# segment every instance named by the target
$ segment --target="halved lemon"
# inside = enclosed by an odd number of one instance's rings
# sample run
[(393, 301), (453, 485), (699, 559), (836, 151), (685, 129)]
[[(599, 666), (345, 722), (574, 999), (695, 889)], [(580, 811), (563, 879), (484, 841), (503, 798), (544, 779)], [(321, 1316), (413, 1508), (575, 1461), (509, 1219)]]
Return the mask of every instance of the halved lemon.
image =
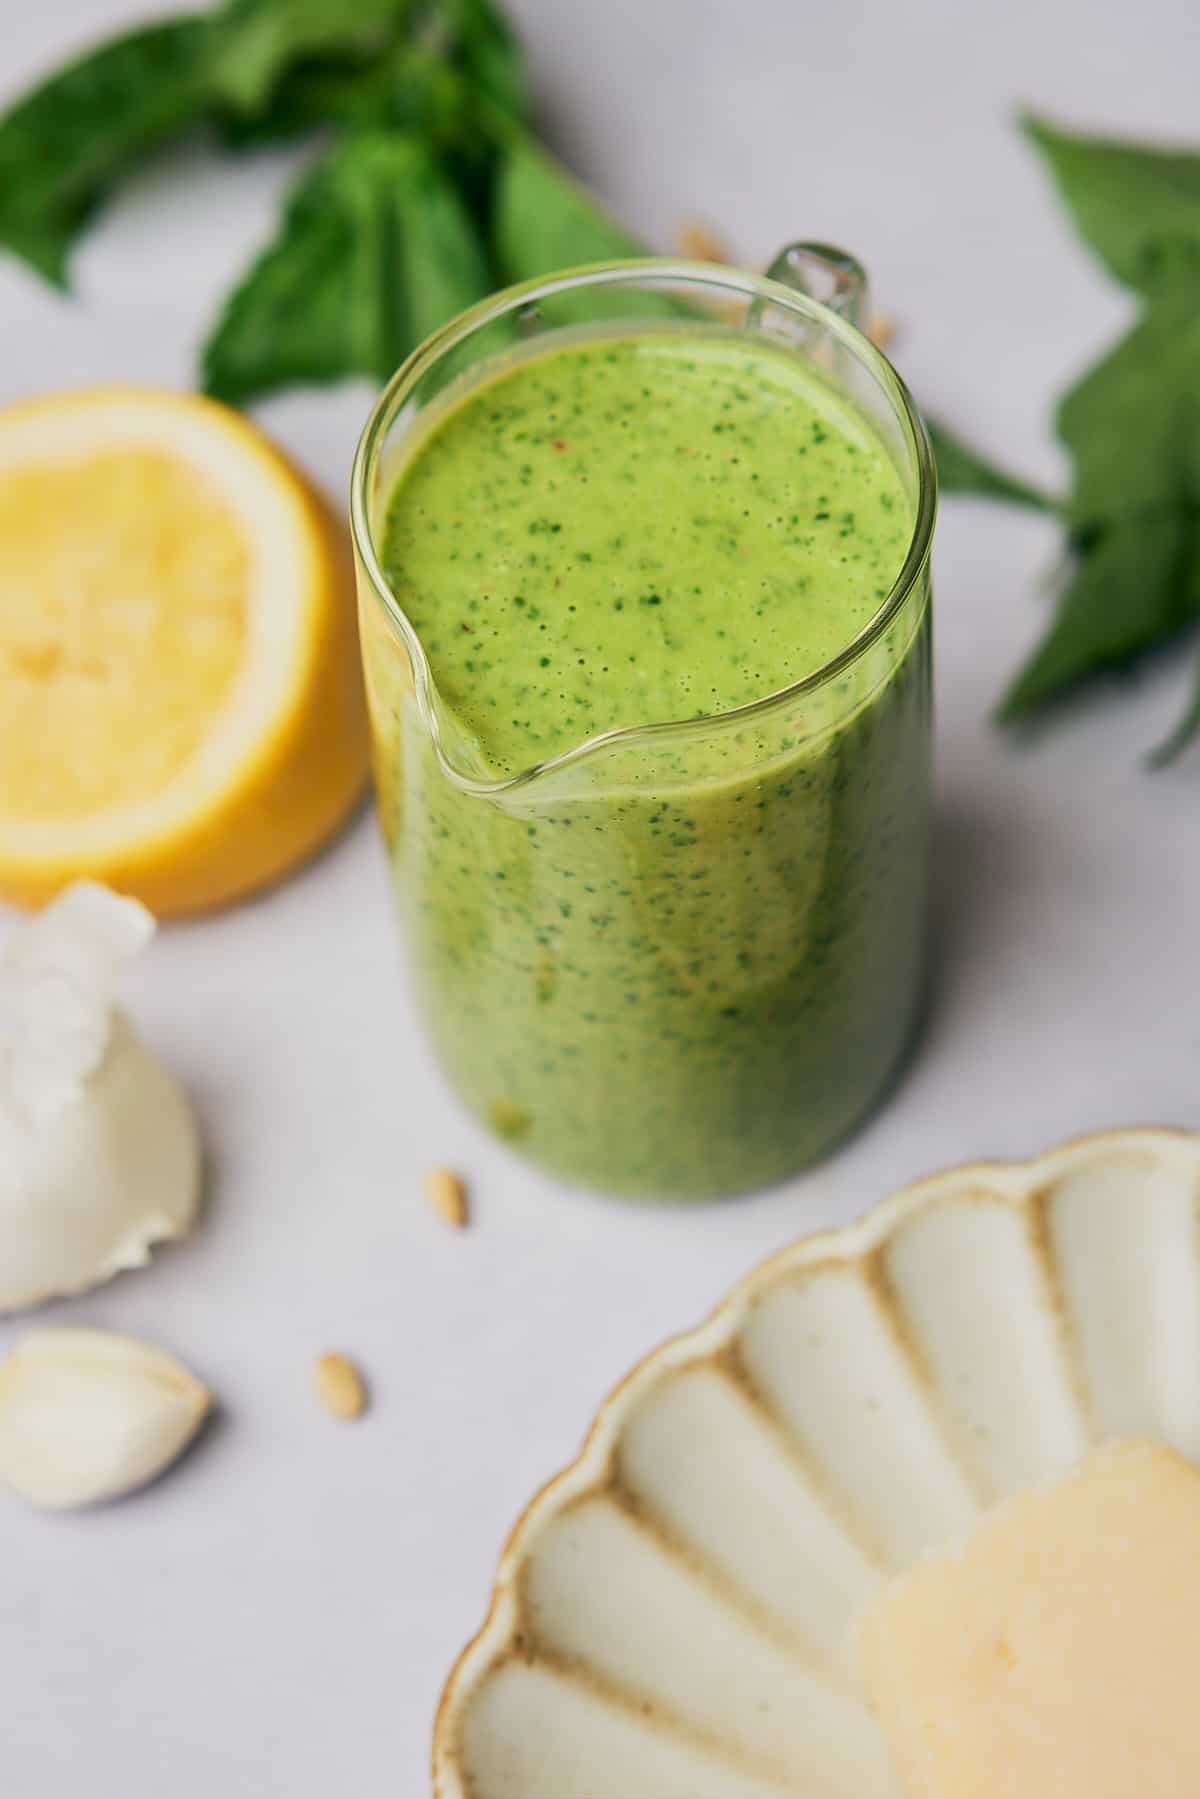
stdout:
[(109, 387), (41, 398), (0, 410), (0, 897), (41, 903), (74, 877), (91, 876), (134, 895), (162, 916), (215, 907), (278, 877), (316, 848), (344, 818), (365, 783), (368, 753), (348, 546), (327, 508), (298, 472), (240, 415), (198, 396)]

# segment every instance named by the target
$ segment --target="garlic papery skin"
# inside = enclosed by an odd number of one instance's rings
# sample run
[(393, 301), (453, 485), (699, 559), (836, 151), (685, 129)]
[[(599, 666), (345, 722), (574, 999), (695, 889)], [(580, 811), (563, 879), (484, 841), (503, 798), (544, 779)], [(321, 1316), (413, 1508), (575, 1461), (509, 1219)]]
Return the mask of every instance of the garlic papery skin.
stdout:
[(194, 1220), (200, 1195), (200, 1149), (193, 1113), (179, 1085), (113, 1003), (113, 990), (124, 964), (147, 943), (155, 925), (145, 909), (92, 883), (79, 883), (15, 933), (0, 964), (0, 1271), (0, 1313), (86, 1290), (123, 1270), (145, 1264), (155, 1243), (184, 1234)]
[(48, 1329), (31, 1332), (0, 1365), (0, 1482), (35, 1506), (50, 1509), (78, 1508), (119, 1497), (153, 1480), (180, 1455), (196, 1434), (212, 1405), (210, 1391), (169, 1353), (135, 1339), (107, 1331), (87, 1329)]

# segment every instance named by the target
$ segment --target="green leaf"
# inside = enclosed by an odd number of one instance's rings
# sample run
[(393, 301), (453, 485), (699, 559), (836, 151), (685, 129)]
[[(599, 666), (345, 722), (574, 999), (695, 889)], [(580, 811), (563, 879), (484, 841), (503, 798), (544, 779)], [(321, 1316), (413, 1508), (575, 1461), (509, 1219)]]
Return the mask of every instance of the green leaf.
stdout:
[[(1057, 431), (1074, 460), (1074, 492), (1064, 511), (1074, 543), (1074, 575), (1061, 598), (1050, 630), (1002, 703), (999, 716), (1010, 723), (1055, 700), (1093, 674), (1127, 667), (1200, 617), (1200, 310), (1178, 292), (1148, 306), (1135, 326), (1063, 397), (1057, 412)], [(1161, 754), (1175, 754), (1193, 730), (1190, 714)]]
[(283, 76), (299, 61), (331, 55), (351, 63), (366, 63), (387, 50), (407, 24), (414, 10), (414, 0), (230, 0), (214, 20), (216, 41), (211, 70), (213, 100), (251, 118), (266, 108)]
[(237, 404), (294, 383), (329, 382), (355, 373), (385, 379), (425, 336), (489, 291), (488, 269), (474, 227), (450, 179), (429, 147), (413, 136), (370, 134), (352, 138), (330, 153), (302, 181), (289, 200), (280, 232), (230, 297), (203, 353), (203, 386), (211, 394)]
[(1120, 282), (1149, 296), (1159, 295), (1180, 282), (1200, 282), (1200, 155), (1146, 148), (1129, 143), (1062, 132), (1034, 116), (1023, 119), (1025, 131), (1046, 157), (1082, 238)]
[(290, 137), (311, 129), (334, 127), (351, 130), (416, 130), (470, 161), (477, 184), (490, 190), (490, 163), (496, 138), (528, 120), (529, 94), (521, 45), (489, 0), (421, 0), (410, 8), (407, 33), (366, 60), (340, 51), (305, 56), (281, 73), (270, 96), (251, 113), (234, 112), (222, 121), (226, 141), (233, 145)]
[(187, 16), (141, 29), (109, 41), (70, 64), (24, 96), (0, 119), (0, 241), (52, 282), (65, 286), (67, 258), (72, 242), (98, 202), (135, 158), (203, 119), (207, 108), (210, 25), (201, 16)]
[(478, 139), (478, 100), (463, 74), (435, 50), (420, 44), (402, 43), (369, 63), (359, 65), (331, 60), (301, 63), (282, 79), (267, 110), (251, 118), (234, 116), (224, 122), (227, 140), (237, 145), (266, 139), (290, 137), (309, 130), (333, 127), (349, 131), (391, 130), (414, 131), (449, 149)]
[(940, 490), (945, 493), (958, 493), (994, 499), (1040, 510), (1054, 510), (1055, 502), (1034, 487), (996, 467), (953, 435), (943, 426), (926, 417), (926, 425), (935, 456)]
[(1200, 504), (1200, 307), (1180, 295), (1148, 308), (1134, 328), (1061, 399), (1056, 420), (1059, 436), (1075, 458), (1075, 493), (1068, 513), (1076, 529), (1085, 532), (1115, 515), (1170, 504)]
[(556, 160), (527, 138), (513, 140), (502, 157), (494, 208), (493, 251), (504, 283), (517, 283), (582, 264), (646, 255), (645, 248)]
[(454, 37), (453, 60), (469, 77), (484, 101), (511, 121), (522, 126), (529, 123), (533, 109), (524, 54), (520, 39), (491, 0), (441, 0), (440, 11)]
[(1074, 573), (1060, 601), (1054, 623), (1002, 701), (998, 715), (1005, 724), (1020, 721), (1097, 673), (1126, 668), (1146, 651), (1177, 633), (1195, 617), (1199, 598), (1195, 574), (1200, 546), (1200, 518), (1171, 507), (1147, 514), (1128, 514), (1108, 527), (1076, 560)]

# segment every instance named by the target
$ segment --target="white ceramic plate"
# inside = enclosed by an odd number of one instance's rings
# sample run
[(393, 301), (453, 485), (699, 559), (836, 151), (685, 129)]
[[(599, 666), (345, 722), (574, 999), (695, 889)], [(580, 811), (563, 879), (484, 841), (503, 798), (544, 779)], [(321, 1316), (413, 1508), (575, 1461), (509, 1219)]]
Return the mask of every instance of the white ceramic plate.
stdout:
[(1082, 1139), (1028, 1164), (961, 1167), (898, 1193), (850, 1229), (800, 1242), (747, 1277), (705, 1325), (657, 1350), (603, 1405), (580, 1458), (533, 1501), (505, 1549), (486, 1626), (463, 1654), (443, 1697), (433, 1744), (435, 1799), (896, 1799), (897, 1789), (882, 1742), (861, 1698), (854, 1651), (855, 1620), (879, 1580), (967, 1529), (976, 1511), (1015, 1489), (1066, 1470), (1099, 1440), (1130, 1435), (1157, 1437), (1200, 1460), (1200, 1137), (1145, 1129)]

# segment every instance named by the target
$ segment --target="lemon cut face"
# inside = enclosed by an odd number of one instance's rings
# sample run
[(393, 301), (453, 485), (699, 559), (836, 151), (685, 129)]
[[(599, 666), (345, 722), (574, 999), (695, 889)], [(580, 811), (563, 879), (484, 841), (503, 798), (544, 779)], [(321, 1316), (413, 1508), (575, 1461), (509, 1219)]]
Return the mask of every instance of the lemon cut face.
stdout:
[(315, 848), (341, 821), (366, 781), (367, 748), (348, 553), (340, 531), (302, 477), (241, 416), (203, 399), (149, 391), (109, 389), (42, 399), (0, 411), (0, 896), (38, 904), (73, 877), (94, 876), (134, 894), (160, 913), (188, 912), (219, 904), (277, 877)]

